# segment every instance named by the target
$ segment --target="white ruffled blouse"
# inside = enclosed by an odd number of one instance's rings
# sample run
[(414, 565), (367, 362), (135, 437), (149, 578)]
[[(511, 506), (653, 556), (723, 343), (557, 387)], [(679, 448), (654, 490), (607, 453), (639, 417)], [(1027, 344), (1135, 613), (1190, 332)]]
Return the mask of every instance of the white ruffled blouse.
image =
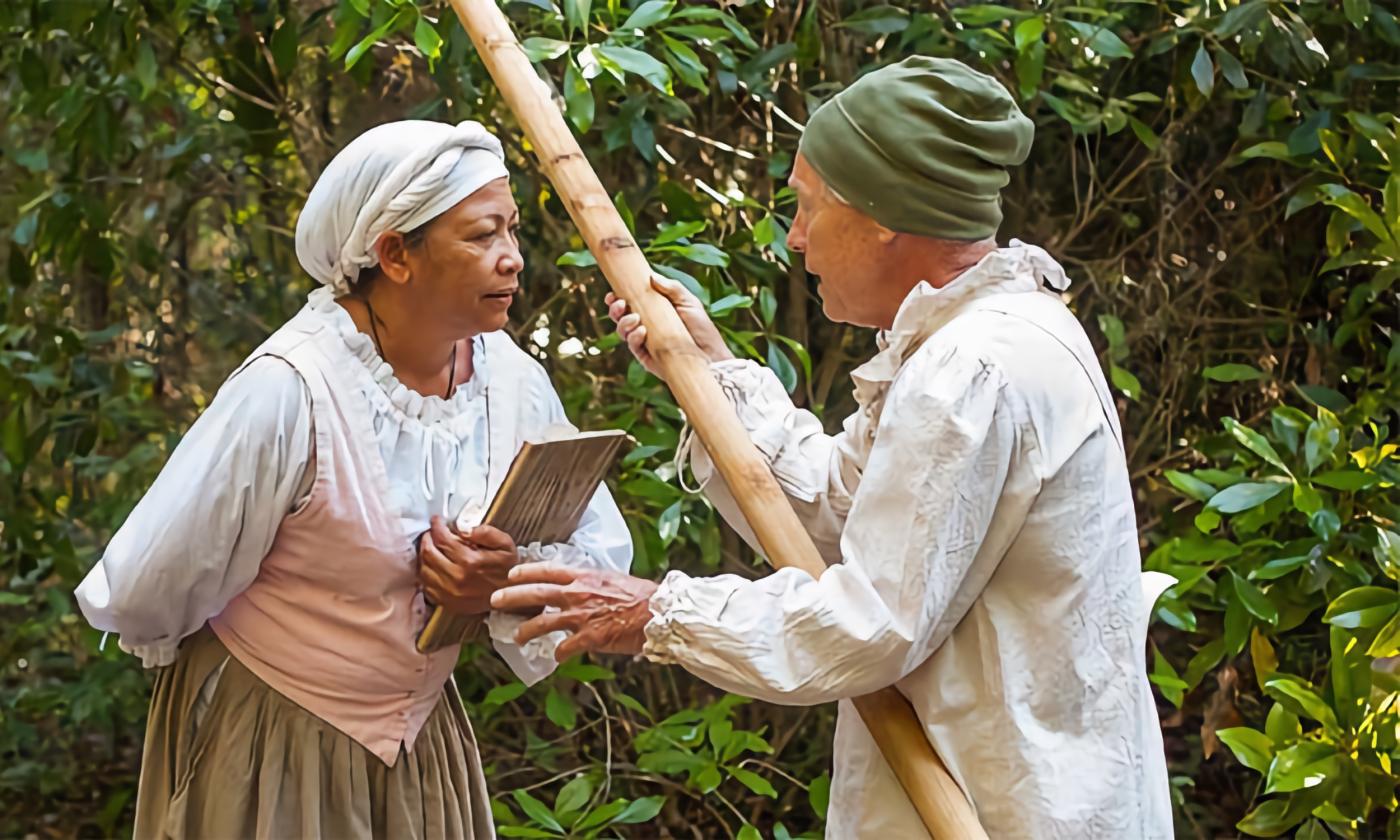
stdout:
[[(253, 581), (285, 515), (307, 501), (313, 481), (312, 414), (308, 390), (293, 368), (273, 356), (254, 359), (230, 377), (181, 441), (159, 476), (112, 539), (103, 556), (76, 591), (81, 609), (93, 627), (121, 634), (121, 647), (140, 656), (148, 668), (173, 663), (179, 641), (199, 628)], [(370, 408), (376, 446), (387, 469), (393, 509), (398, 509), (404, 533), (412, 539), (427, 529), (433, 514), (453, 520), (466, 508), (468, 518), (488, 504), (489, 438), (512, 430), (492, 429), (486, 391), (495, 364), (529, 365), (515, 422), (538, 437), (569, 424), (545, 371), (522, 353), (492, 354), (483, 335), (473, 339), (473, 375), (447, 398), (420, 395), (402, 383), (326, 287), (311, 293), (307, 308), (339, 334), (357, 365), (353, 376)], [(569, 545), (555, 551), (564, 561), (627, 570), (631, 561), (631, 534), (605, 487), (594, 498)], [(534, 683), (554, 667), (550, 651), (537, 643), (523, 652), (510, 641), (511, 617), (492, 615), (490, 622), (494, 645), (521, 679)], [(189, 563), (192, 551), (219, 561)]]

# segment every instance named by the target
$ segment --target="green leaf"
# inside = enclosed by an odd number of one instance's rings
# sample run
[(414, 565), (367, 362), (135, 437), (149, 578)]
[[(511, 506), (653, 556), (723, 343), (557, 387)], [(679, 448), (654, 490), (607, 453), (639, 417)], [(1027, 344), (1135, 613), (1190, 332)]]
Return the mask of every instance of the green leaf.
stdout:
[(1014, 43), (1018, 52), (1025, 52), (1028, 45), (1041, 41), (1046, 29), (1046, 20), (1044, 15), (1037, 15), (1023, 20), (1017, 24), (1014, 30)]
[(1161, 689), (1162, 695), (1175, 706), (1180, 707), (1184, 697), (1184, 693), (1189, 687), (1185, 680), (1180, 678), (1175, 670), (1158, 649), (1154, 651), (1154, 665), (1153, 670), (1149, 676), (1149, 680)]
[(1323, 201), (1329, 205), (1335, 207), (1360, 222), (1370, 232), (1384, 242), (1389, 242), (1395, 240), (1381, 218), (1360, 195), (1339, 184), (1324, 184), (1319, 189), (1324, 195)]
[(1202, 372), (1202, 376), (1207, 379), (1220, 382), (1229, 382), (1250, 381), (1264, 378), (1265, 374), (1253, 366), (1237, 363), (1228, 363), (1205, 368)]
[(141, 95), (143, 99), (149, 96), (156, 88), (158, 71), (157, 62), (154, 51), (149, 42), (144, 40), (138, 43), (136, 65), (135, 63), (136, 76), (142, 90)]
[(1251, 580), (1274, 580), (1282, 577), (1308, 563), (1311, 558), (1307, 555), (1299, 555), (1271, 560), (1248, 575)]
[(408, 17), (414, 13), (402, 8), (398, 13), (390, 17), (368, 35), (362, 39), (345, 54), (345, 69), (352, 69), (358, 62), (375, 44), (389, 33), (398, 29), (401, 24), (407, 21)]
[(1294, 484), (1293, 491), (1293, 504), (1296, 509), (1309, 517), (1323, 509), (1325, 503), (1320, 493), (1304, 481), (1299, 481)]
[(570, 61), (566, 68), (564, 80), (564, 92), (567, 116), (579, 132), (586, 133), (592, 125), (595, 117), (595, 100), (588, 81), (581, 75), (574, 62)]
[(1298, 738), (1301, 734), (1301, 728), (1298, 716), (1280, 703), (1274, 703), (1271, 708), (1266, 718), (1265, 731), (1274, 745), (1281, 746), (1290, 743)]
[(611, 823), (617, 816), (623, 812), (628, 805), (627, 801), (619, 798), (592, 810), (574, 826), (574, 830), (583, 831)]
[(1187, 496), (1197, 501), (1206, 502), (1217, 492), (1213, 486), (1189, 474), (1173, 470), (1167, 470), (1162, 474), (1175, 488)]
[(1226, 417), (1222, 421), (1234, 438), (1252, 452), (1286, 473), (1291, 474), (1281, 457), (1270, 443), (1263, 436), (1232, 418)]
[(578, 31), (587, 29), (591, 8), (591, 0), (563, 0), (562, 4), (565, 15), (567, 33), (571, 36)]
[(540, 37), (531, 37), (524, 40), (521, 44), (523, 50), (532, 63), (555, 59), (565, 54), (569, 48), (569, 44), (564, 41)]
[(641, 51), (633, 48), (613, 45), (603, 45), (598, 47), (598, 52), (625, 70), (643, 77), (654, 87), (663, 93), (667, 92), (670, 82), (670, 70), (664, 63)]
[(1213, 90), (1214, 82), (1214, 65), (1206, 48), (1205, 42), (1202, 41), (1191, 64), (1191, 73), (1197, 87), (1203, 96), (1209, 98)]
[(1396, 612), (1378, 632), (1366, 651), (1366, 655), (1373, 658), (1391, 657), (1400, 653), (1400, 612)]
[(649, 796), (632, 801), (613, 822), (621, 824), (634, 824), (646, 822), (654, 818), (660, 811), (666, 797), (660, 796)]
[(1243, 66), (1237, 58), (1225, 48), (1219, 46), (1213, 52), (1222, 74), (1232, 87), (1241, 90), (1248, 89), (1248, 80)]
[(746, 822), (735, 836), (736, 840), (762, 840), (762, 836), (758, 829)]
[(681, 502), (677, 501), (667, 508), (658, 519), (658, 533), (662, 541), (663, 546), (669, 546), (675, 539), (679, 531), (681, 520)]
[(557, 688), (551, 687), (546, 699), (546, 716), (553, 723), (563, 729), (572, 731), (576, 726), (577, 720), (577, 711), (573, 701), (560, 692)]
[(1160, 138), (1152, 128), (1137, 118), (1131, 116), (1128, 118), (1129, 126), (1142, 144), (1151, 151), (1156, 151), (1160, 145)]
[(1347, 629), (1370, 628), (1386, 622), (1400, 607), (1400, 594), (1396, 590), (1375, 586), (1360, 586), (1352, 589), (1332, 600), (1323, 616), (1323, 622)]
[(1262, 732), (1246, 727), (1234, 727), (1218, 730), (1216, 734), (1220, 741), (1225, 744), (1242, 764), (1262, 774), (1267, 772), (1274, 753), (1274, 745), (1270, 738)]
[(852, 29), (869, 35), (884, 35), (902, 32), (909, 26), (910, 16), (906, 10), (893, 6), (875, 6), (858, 12), (847, 17), (838, 23), (838, 27)]
[(576, 777), (567, 783), (559, 792), (555, 799), (554, 812), (561, 818), (568, 814), (581, 810), (588, 802), (592, 795), (593, 789), (592, 780), (584, 773)]
[(1278, 620), (1278, 609), (1258, 587), (1231, 571), (1230, 576), (1236, 593), (1242, 604), (1248, 612), (1261, 620), (1275, 625)]
[(285, 77), (291, 74), (295, 69), (300, 41), (300, 29), (296, 18), (288, 16), (276, 30), (271, 38), (270, 47), (278, 73)]
[(778, 343), (769, 341), (768, 345), (767, 358), (768, 365), (773, 371), (788, 393), (792, 393), (796, 388), (798, 382), (797, 373), (792, 363)]
[(1371, 487), (1378, 483), (1379, 479), (1367, 473), (1354, 469), (1343, 469), (1319, 473), (1311, 477), (1312, 483), (1336, 490), (1346, 492), (1353, 492)]
[(726, 767), (728, 772), (750, 790), (757, 794), (771, 798), (777, 798), (777, 792), (771, 783), (760, 775), (739, 767)]
[(1129, 46), (1111, 29), (1104, 24), (1097, 24), (1078, 21), (1064, 21), (1085, 41), (1086, 45), (1096, 53), (1107, 58), (1132, 58), (1134, 54)]
[(670, 0), (647, 0), (632, 12), (623, 24), (621, 29), (628, 30), (644, 30), (669, 18), (676, 4)]
[(827, 818), (831, 781), (830, 772), (825, 772), (811, 781), (808, 787), (808, 800), (814, 812), (824, 820)]
[(420, 16), (415, 26), (414, 35), (415, 46), (433, 63), (440, 57), (443, 40), (431, 23), (427, 18)]
[(752, 307), (753, 298), (747, 295), (735, 294), (730, 294), (711, 304), (708, 308), (708, 313), (713, 317), (720, 317), (735, 309)]
[(1330, 840), (1331, 835), (1319, 820), (1315, 819), (1311, 819), (1304, 824), (1294, 836), (1293, 840)]
[(1127, 370), (1115, 364), (1110, 364), (1110, 377), (1112, 384), (1126, 396), (1134, 401), (1138, 400), (1142, 392), (1142, 387), (1137, 377)]
[(1358, 30), (1363, 29), (1371, 16), (1371, 0), (1343, 0), (1343, 10), (1348, 21)]
[(1311, 684), (1300, 678), (1287, 675), (1278, 675), (1267, 681), (1264, 687), (1265, 693), (1286, 707), (1295, 714), (1315, 720), (1331, 731), (1337, 731), (1338, 723), (1334, 712), (1318, 694)]
[(560, 834), (564, 833), (563, 828), (551, 811), (545, 804), (524, 790), (517, 789), (511, 792), (516, 802), (529, 819), (542, 826)]
[(523, 683), (517, 681), (492, 688), (482, 700), (482, 704), (486, 706), (498, 706), (514, 700), (523, 695), (528, 688)]
[(1207, 508), (1229, 514), (1238, 513), (1261, 505), (1285, 490), (1289, 485), (1279, 482), (1270, 482), (1266, 483), (1242, 483), (1233, 485), (1218, 492), (1209, 500)]
[(1334, 419), (1330, 422), (1320, 419), (1310, 424), (1305, 437), (1304, 448), (1305, 460), (1309, 474), (1330, 460), (1333, 453), (1340, 442), (1340, 430)]
[(1255, 836), (1271, 837), (1278, 836), (1293, 824), (1288, 821), (1288, 804), (1286, 800), (1266, 800), (1237, 823), (1237, 828), (1243, 832)]
[(556, 673), (560, 677), (571, 679), (584, 683), (590, 683), (615, 678), (615, 673), (607, 668), (573, 659), (560, 665)]
[(1262, 157), (1285, 161), (1292, 161), (1295, 157), (1290, 151), (1285, 143), (1278, 141), (1265, 141), (1251, 146), (1240, 153), (1237, 159), (1242, 161)]
[(1279, 751), (1275, 756), (1268, 770), (1265, 793), (1292, 792), (1321, 784), (1328, 774), (1336, 770), (1339, 755), (1333, 744), (1306, 741)]

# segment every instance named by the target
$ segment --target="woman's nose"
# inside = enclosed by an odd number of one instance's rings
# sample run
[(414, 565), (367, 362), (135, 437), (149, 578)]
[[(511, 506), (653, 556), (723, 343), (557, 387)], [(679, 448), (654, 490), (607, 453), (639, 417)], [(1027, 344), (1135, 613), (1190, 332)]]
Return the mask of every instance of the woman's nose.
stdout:
[(503, 274), (510, 275), (517, 274), (523, 271), (524, 263), (523, 257), (518, 247), (512, 246), (501, 259), (498, 264), (498, 271)]

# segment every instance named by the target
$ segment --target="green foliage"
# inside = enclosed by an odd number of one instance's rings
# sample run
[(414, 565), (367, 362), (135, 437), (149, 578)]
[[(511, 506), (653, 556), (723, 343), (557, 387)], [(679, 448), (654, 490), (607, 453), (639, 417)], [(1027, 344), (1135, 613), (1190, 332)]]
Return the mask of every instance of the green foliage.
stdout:
[[(815, 104), (864, 70), (914, 52), (959, 57), (1005, 81), (1039, 125), (1034, 155), (1007, 189), (1005, 233), (1049, 247), (1076, 277), (1071, 305), (1102, 342), (1104, 365), (1120, 395), (1150, 566), (1180, 579), (1158, 605), (1151, 677), (1174, 712), (1163, 720), (1184, 835), (1375, 835), (1395, 811), (1396, 654), (1400, 653), (1396, 297), (1400, 228), (1396, 13), (1384, 3), (1281, 0), (889, 5), (861, 2), (708, 5), (680, 0), (512, 0), (504, 8), (651, 261), (704, 300), (738, 353), (767, 362), (798, 399), (836, 426), (851, 404), (844, 374), (874, 347), (869, 334), (826, 322), (786, 237), (794, 202), (785, 186), (799, 126)], [(104, 4), (33, 0), (1, 5), (0, 259), (9, 278), (0, 300), (0, 834), (119, 834), (128, 827), (147, 685), (137, 666), (76, 616), (70, 592), (228, 370), (305, 297), (289, 234), (305, 190), (336, 148), (366, 127), (391, 118), (480, 119), (502, 136), (513, 169), (529, 269), (514, 333), (550, 367), (571, 416), (582, 425), (625, 427), (640, 441), (613, 484), (636, 539), (638, 571), (752, 572), (755, 560), (702, 500), (680, 491), (672, 461), (684, 421), (664, 388), (620, 351), (605, 322), (596, 267), (446, 4), (405, 0), (117, 0)], [(468, 648), (459, 669), (505, 836), (810, 836), (820, 832), (828, 798), (832, 709), (780, 710), (721, 695), (672, 669), (575, 663), (528, 690), (481, 648)]]

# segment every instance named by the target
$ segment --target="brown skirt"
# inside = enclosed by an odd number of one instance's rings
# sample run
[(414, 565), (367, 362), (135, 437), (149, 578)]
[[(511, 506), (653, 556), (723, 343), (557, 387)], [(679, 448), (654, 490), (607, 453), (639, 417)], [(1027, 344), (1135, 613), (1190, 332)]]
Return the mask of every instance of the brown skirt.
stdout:
[(276, 692), (232, 658), (217, 637), (206, 627), (182, 643), (177, 662), (157, 673), (151, 702), (136, 807), (135, 837), (210, 840), (226, 838), (331, 838), (338, 840), (363, 838), (488, 840), (494, 837), (489, 800), (474, 736), (454, 685), (449, 682), (417, 738), (412, 753), (402, 750), (391, 768), (360, 744)]

